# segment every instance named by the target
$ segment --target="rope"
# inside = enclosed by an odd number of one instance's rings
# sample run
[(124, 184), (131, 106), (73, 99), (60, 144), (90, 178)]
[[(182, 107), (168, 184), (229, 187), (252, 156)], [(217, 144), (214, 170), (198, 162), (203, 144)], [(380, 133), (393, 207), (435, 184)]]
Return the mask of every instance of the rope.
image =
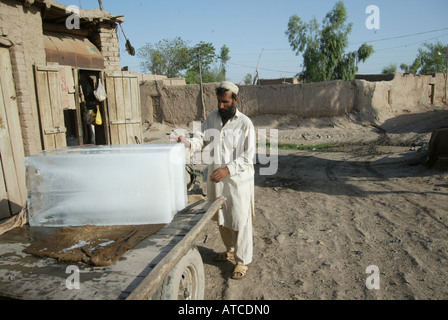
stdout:
[(226, 210), (228, 209), (226, 200), (224, 196), (220, 196), (216, 198), (220, 200), (224, 203)]

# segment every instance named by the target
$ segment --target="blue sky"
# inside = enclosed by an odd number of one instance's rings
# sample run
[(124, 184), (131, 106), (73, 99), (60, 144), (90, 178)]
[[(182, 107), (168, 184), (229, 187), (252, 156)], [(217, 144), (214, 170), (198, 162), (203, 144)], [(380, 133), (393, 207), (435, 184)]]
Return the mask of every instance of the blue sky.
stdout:
[[(213, 0), (103, 0), (105, 10), (114, 15), (124, 15), (126, 20), (123, 26), (126, 35), (137, 50), (147, 43), (156, 43), (163, 39), (172, 39), (178, 36), (193, 46), (201, 41), (213, 44), (218, 53), (223, 44), (229, 46), (231, 59), (228, 63), (227, 79), (236, 83), (241, 82), (247, 73), (254, 74), (259, 59), (259, 78), (268, 78), (291, 77), (302, 70), (302, 59), (294, 53), (290, 47), (285, 33), (290, 15), (296, 14), (308, 23), (315, 16), (319, 23), (334, 6), (337, 0), (237, 0), (218, 1)], [(369, 74), (382, 72), (383, 67), (391, 64), (412, 63), (423, 43), (439, 41), (448, 45), (448, 0), (345, 0), (349, 22), (353, 23), (353, 30), (349, 37), (350, 42), (349, 51), (357, 49), (364, 41), (374, 46), (375, 52), (366, 62), (360, 65), (359, 73)], [(129, 66), (131, 70), (141, 72), (139, 58), (130, 56), (124, 49), (124, 36), (119, 29), (120, 46), (122, 66)], [(372, 13), (366, 13), (366, 9), (370, 4), (379, 8), (380, 29), (375, 30), (366, 28), (366, 21)], [(98, 0), (64, 0), (59, 2), (68, 5), (75, 5), (84, 9), (98, 8)]]

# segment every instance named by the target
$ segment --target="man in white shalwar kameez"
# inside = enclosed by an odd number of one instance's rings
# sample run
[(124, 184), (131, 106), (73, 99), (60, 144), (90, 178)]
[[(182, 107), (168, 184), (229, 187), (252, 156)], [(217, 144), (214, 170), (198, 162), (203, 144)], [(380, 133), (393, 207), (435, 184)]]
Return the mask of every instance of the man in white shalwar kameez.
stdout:
[(216, 256), (215, 261), (234, 261), (236, 266), (232, 275), (232, 279), (241, 279), (245, 277), (249, 265), (252, 261), (253, 249), (253, 236), (252, 227), (254, 212), (254, 161), (256, 144), (255, 131), (251, 120), (237, 109), (239, 88), (232, 83), (226, 81), (221, 83), (217, 90), (218, 109), (210, 114), (201, 127), (194, 135), (192, 139), (179, 138), (178, 142), (183, 142), (191, 146), (191, 152), (202, 151), (202, 163), (208, 164), (207, 195), (209, 199), (214, 200), (221, 196), (227, 197), (227, 201), (216, 217), (223, 242), (226, 247), (227, 251)]

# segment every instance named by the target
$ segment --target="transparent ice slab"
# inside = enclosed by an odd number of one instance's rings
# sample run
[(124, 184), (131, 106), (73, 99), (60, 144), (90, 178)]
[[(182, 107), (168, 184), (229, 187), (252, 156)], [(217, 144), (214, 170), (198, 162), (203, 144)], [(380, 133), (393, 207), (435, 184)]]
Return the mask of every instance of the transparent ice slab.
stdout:
[(91, 225), (120, 225), (165, 224), (170, 223), (177, 212), (185, 208), (188, 201), (187, 197), (185, 159), (185, 148), (183, 144), (152, 144), (148, 145), (85, 147), (52, 151), (25, 158), (28, 194), (27, 201), (31, 226), (56, 227)]

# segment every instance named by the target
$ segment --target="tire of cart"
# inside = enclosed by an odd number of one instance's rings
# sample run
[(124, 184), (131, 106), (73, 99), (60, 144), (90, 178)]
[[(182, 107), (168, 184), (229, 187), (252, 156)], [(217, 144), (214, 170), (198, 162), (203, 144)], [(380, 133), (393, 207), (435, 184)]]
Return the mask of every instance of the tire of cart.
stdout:
[(204, 300), (205, 284), (205, 276), (202, 258), (196, 246), (194, 246), (178, 263), (173, 269), (170, 274), (166, 277), (158, 291), (155, 298), (163, 300)]

